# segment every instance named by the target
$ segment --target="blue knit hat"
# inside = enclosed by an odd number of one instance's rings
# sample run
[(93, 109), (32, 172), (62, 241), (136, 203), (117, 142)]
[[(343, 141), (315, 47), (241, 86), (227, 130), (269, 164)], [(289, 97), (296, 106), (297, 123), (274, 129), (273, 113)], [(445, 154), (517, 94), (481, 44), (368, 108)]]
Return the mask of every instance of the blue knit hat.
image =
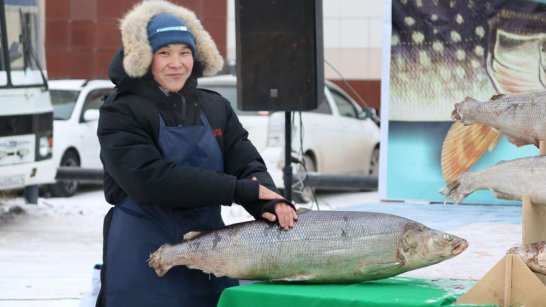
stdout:
[(163, 13), (154, 16), (149, 22), (147, 26), (147, 31), (148, 39), (154, 53), (159, 49), (170, 44), (185, 44), (190, 48), (195, 59), (196, 53), (195, 38), (187, 24), (181, 19), (171, 14)]

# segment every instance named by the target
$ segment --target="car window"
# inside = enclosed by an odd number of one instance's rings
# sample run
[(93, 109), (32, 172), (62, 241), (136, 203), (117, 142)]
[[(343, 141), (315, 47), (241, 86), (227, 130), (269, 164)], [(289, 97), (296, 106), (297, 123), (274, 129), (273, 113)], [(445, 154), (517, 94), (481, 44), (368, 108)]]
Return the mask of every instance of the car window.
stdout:
[(332, 114), (332, 111), (330, 106), (328, 103), (326, 98), (324, 96), (322, 100), (316, 109), (311, 110), (309, 111), (313, 113), (328, 114)]
[(333, 89), (330, 89), (333, 98), (338, 108), (340, 115), (342, 116), (354, 118), (358, 118), (358, 114), (356, 109), (349, 99), (339, 92)]
[(80, 117), (80, 122), (84, 121), (83, 120), (83, 114), (84, 114), (86, 110), (93, 109), (99, 109), (100, 107), (103, 103), (103, 97), (113, 92), (113, 89), (108, 88), (104, 88), (102, 89), (96, 89), (89, 92), (84, 103)]
[(238, 109), (237, 104), (238, 100), (237, 99), (237, 88), (234, 84), (233, 86), (229, 85), (204, 85), (199, 87), (203, 88), (217, 92), (229, 101), (232, 107), (235, 111), (237, 115), (256, 115), (260, 112), (254, 111), (243, 111)]
[(72, 113), (76, 103), (80, 91), (74, 90), (60, 90), (50, 89), (51, 103), (52, 101), (53, 107), (54, 119), (59, 120), (65, 120), (69, 119)]

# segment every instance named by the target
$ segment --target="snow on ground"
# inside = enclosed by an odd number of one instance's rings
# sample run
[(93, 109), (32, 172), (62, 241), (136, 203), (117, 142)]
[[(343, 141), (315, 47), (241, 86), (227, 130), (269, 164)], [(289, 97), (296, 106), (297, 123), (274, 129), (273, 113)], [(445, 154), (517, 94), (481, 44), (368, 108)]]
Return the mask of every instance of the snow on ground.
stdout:
[[(46, 307), (78, 306), (82, 297), (90, 290), (94, 263), (101, 263), (102, 243), (102, 219), (110, 206), (105, 202), (100, 188), (92, 187), (71, 198), (39, 198), (39, 205), (26, 205), (21, 198), (0, 199), (0, 307), (38, 306)], [(322, 194), (318, 196), (320, 210), (346, 210), (373, 211), (391, 213), (415, 220), (435, 229), (442, 230), (467, 239), (471, 245), (464, 253), (450, 260), (425, 268), (402, 274), (406, 276), (433, 279), (459, 279), (478, 280), (502, 258), (508, 248), (518, 245), (521, 241), (521, 206), (477, 206), (380, 202), (376, 192), (361, 192), (359, 193)], [(224, 220), (229, 224), (250, 219), (249, 215), (239, 206), (234, 205), (223, 209)], [(318, 209), (315, 204), (312, 209)]]
[(108, 208), (101, 191), (89, 191), (71, 198), (64, 198), (39, 199), (39, 205), (25, 205), (21, 198), (6, 201), (10, 207), (18, 206), (24, 210), (24, 214), (6, 215), (0, 219), (0, 306), (59, 306), (78, 306), (82, 294), (90, 289), (92, 269), (95, 263), (101, 263), (102, 245), (102, 219)]

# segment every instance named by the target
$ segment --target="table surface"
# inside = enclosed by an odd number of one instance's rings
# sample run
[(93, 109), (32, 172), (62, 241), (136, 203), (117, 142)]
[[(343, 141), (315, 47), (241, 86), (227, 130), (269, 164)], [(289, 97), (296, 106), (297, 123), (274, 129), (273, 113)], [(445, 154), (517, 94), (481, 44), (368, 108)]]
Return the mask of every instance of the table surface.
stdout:
[(368, 307), (379, 306), (451, 306), (461, 296), (474, 285), (475, 281), (471, 280), (429, 280), (399, 277), (395, 277), (376, 281), (351, 284), (295, 284), (262, 282), (250, 283), (224, 290), (217, 307), (249, 307), (260, 306), (264, 307), (273, 306), (293, 307), (310, 306), (316, 307), (325, 306), (334, 306), (338, 307), (349, 306), (364, 306)]

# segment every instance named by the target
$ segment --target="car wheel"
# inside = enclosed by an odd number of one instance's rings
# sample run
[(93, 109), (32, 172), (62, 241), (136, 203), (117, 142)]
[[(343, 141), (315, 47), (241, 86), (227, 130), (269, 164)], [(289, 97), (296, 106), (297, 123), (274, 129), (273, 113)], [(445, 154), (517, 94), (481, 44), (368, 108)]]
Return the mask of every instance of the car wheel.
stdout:
[[(79, 184), (77, 180), (59, 180), (54, 184), (48, 186), (52, 196), (57, 197), (69, 197), (73, 196), (76, 192)], [(80, 161), (78, 156), (76, 152), (72, 151), (66, 151), (63, 156), (60, 163), (60, 166), (67, 167), (80, 167)]]
[[(294, 201), (300, 203), (307, 203), (312, 202), (314, 198), (315, 188), (308, 185), (304, 180), (303, 182), (294, 182), (293, 187), (293, 191), (292, 193)], [(304, 155), (302, 161), (306, 167), (299, 163), (296, 169), (297, 173), (301, 173), (303, 174), (311, 172), (316, 172), (316, 166), (314, 161), (309, 155)]]
[(375, 147), (373, 151), (370, 160), (369, 165), (369, 169), (368, 174), (371, 176), (378, 176), (379, 174), (379, 158), (380, 154), (379, 147)]

